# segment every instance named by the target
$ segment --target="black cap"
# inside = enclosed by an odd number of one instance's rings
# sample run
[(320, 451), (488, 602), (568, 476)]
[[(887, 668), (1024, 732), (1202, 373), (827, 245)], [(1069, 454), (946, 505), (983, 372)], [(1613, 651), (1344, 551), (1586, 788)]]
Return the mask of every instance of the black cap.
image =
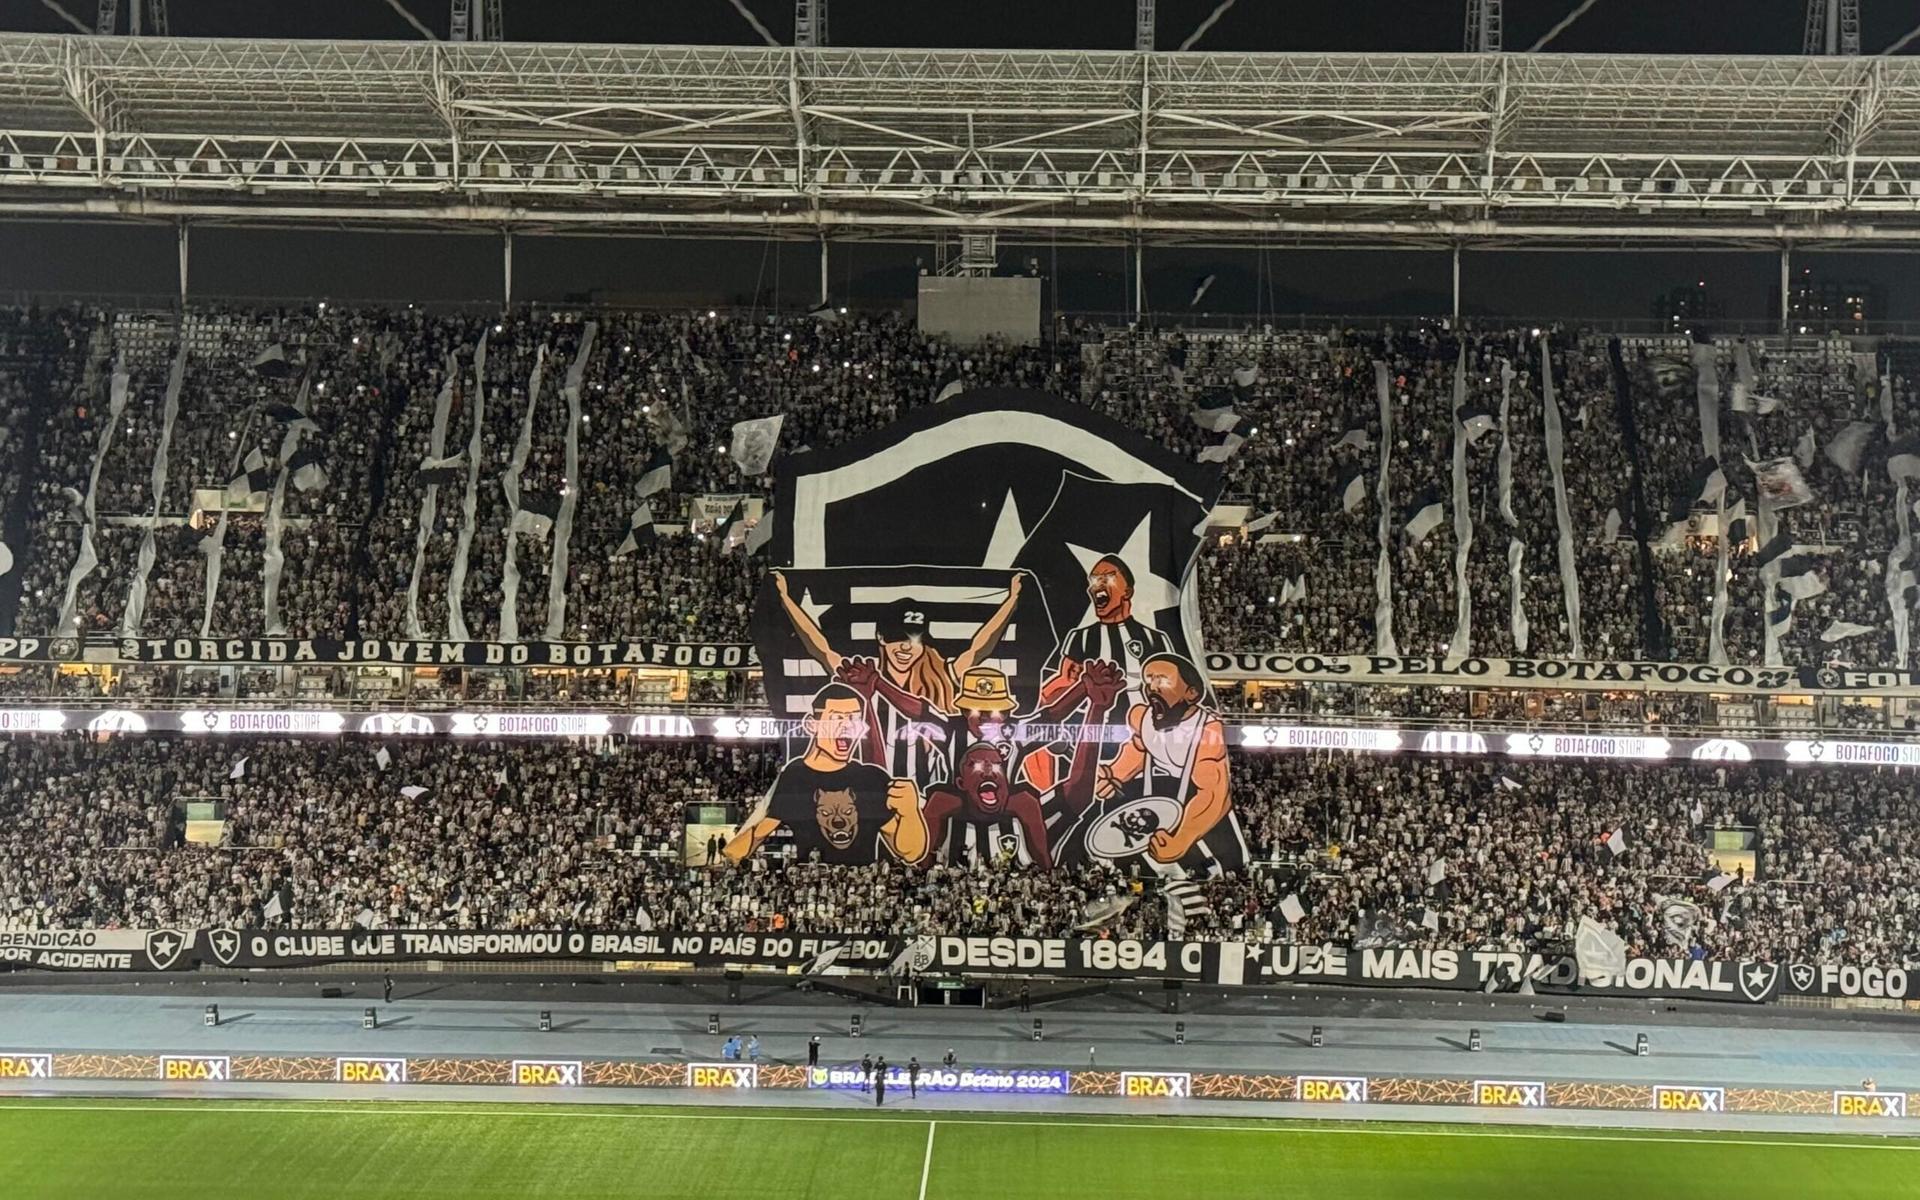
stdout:
[(876, 620), (876, 632), (880, 640), (888, 642), (897, 642), (912, 636), (925, 637), (928, 631), (926, 611), (923, 605), (910, 599), (904, 599), (894, 603)]

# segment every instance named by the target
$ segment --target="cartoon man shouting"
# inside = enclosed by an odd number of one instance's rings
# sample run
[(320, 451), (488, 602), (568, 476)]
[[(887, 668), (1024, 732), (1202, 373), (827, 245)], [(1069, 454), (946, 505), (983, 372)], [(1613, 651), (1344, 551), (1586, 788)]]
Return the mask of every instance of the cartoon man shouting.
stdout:
[(808, 750), (782, 768), (767, 796), (725, 847), (725, 857), (737, 863), (751, 855), (768, 837), (784, 827), (789, 830), (798, 859), (843, 864), (874, 863), (882, 846), (905, 863), (916, 863), (926, 856), (928, 839), (917, 790), (909, 780), (892, 780), (882, 768), (853, 760), (866, 732), (866, 707), (862, 697), (847, 685), (834, 683), (817, 692), (802, 727), (809, 738)]

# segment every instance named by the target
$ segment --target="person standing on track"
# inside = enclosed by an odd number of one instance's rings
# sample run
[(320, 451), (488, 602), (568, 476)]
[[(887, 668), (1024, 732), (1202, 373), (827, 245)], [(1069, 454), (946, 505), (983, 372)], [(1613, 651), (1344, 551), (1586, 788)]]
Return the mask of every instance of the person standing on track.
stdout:
[(810, 1069), (818, 1067), (821, 1041), (818, 1035), (813, 1035), (808, 1042), (808, 1065)]
[(917, 1098), (917, 1084), (921, 1069), (916, 1056), (911, 1056), (909, 1062), (907, 1071), (910, 1088), (910, 1099)]
[(876, 1107), (883, 1106), (886, 1084), (886, 1072), (884, 1056), (878, 1060), (874, 1083), (874, 1092), (876, 1100)]
[(383, 975), (383, 1003), (390, 1004), (392, 1000), (394, 984), (390, 972)]
[(874, 1073), (874, 1062), (872, 1054), (862, 1056), (861, 1063), (862, 1091), (866, 1091), (871, 1085)]

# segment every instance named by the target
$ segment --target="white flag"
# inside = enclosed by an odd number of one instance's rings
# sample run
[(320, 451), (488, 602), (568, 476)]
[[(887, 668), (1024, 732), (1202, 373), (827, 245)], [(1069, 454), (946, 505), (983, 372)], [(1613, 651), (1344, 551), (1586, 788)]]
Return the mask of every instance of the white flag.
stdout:
[(13, 568), (13, 555), (4, 542), (0, 542), (0, 576), (4, 576)]
[(1278, 521), (1280, 514), (1278, 509), (1247, 523), (1246, 530), (1249, 534), (1261, 533), (1272, 527)]
[(1597, 977), (1618, 978), (1626, 973), (1626, 945), (1616, 933), (1588, 917), (1581, 917), (1575, 941), (1576, 959), (1581, 979), (1587, 981)]
[(643, 932), (652, 931), (655, 927), (654, 921), (647, 909), (643, 906), (638, 906), (635, 911), (634, 924), (636, 929)]
[(385, 746), (378, 748), (374, 756), (379, 768), (383, 771), (389, 767), (391, 762), (391, 755), (389, 751)]
[(1617, 540), (1622, 521), (1618, 507), (1610, 508), (1605, 519), (1603, 530), (1603, 541), (1610, 543)]
[(232, 765), (229, 775), (229, 780), (239, 780), (245, 776), (249, 759), (243, 756)]
[(1437, 860), (1430, 864), (1427, 873), (1427, 880), (1429, 884), (1436, 884), (1441, 882), (1448, 876), (1445, 860)]
[(263, 919), (271, 920), (284, 915), (284, 907), (279, 894), (275, 893), (263, 908)]
[(961, 393), (964, 389), (964, 379), (957, 378), (947, 383), (940, 391), (935, 398), (935, 403), (941, 403)]
[(784, 413), (771, 416), (737, 422), (732, 426), (732, 442), (730, 456), (745, 474), (756, 476), (766, 472), (778, 442), (779, 435), (784, 419)]
[(1614, 857), (1618, 858), (1626, 852), (1626, 843), (1623, 830), (1615, 829), (1606, 840), (1605, 845)]
[(399, 789), (401, 794), (411, 800), (416, 800), (430, 790), (426, 787), (418, 785), (407, 785)]
[(1281, 901), (1280, 912), (1289, 924), (1298, 924), (1306, 916), (1306, 912), (1296, 893), (1290, 893)]
[(1872, 632), (1874, 627), (1835, 619), (1820, 636), (1822, 643), (1831, 643)]
[(1717, 893), (1722, 891), (1735, 881), (1735, 875), (1721, 871), (1707, 880), (1706, 886), (1712, 891)]

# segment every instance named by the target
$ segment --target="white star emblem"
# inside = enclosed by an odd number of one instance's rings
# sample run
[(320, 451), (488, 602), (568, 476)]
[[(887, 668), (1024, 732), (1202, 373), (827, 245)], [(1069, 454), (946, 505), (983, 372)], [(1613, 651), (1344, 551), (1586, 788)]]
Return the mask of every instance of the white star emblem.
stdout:
[(157, 958), (164, 960), (169, 959), (173, 956), (177, 943), (170, 935), (162, 935), (155, 938), (153, 944)]
[(1026, 533), (1021, 527), (1019, 514), (1011, 490), (1003, 501), (982, 566), (995, 569), (1012, 569), (1015, 558), (1026, 541)]
[(1747, 977), (1750, 988), (1755, 991), (1763, 991), (1769, 976), (1768, 972), (1764, 969), (1756, 966), (1749, 969)]
[[(1107, 557), (1117, 557), (1135, 574), (1132, 608), (1137, 617), (1151, 623), (1155, 613), (1180, 605), (1180, 590), (1176, 583), (1146, 569), (1151, 562), (1151, 514), (1143, 518), (1118, 551), (1101, 548), (1091, 549), (1069, 543), (1068, 547), (1085, 573), (1089, 573), (1096, 562)], [(1094, 624), (1098, 620), (1089, 596), (1085, 613), (1075, 626)]]

